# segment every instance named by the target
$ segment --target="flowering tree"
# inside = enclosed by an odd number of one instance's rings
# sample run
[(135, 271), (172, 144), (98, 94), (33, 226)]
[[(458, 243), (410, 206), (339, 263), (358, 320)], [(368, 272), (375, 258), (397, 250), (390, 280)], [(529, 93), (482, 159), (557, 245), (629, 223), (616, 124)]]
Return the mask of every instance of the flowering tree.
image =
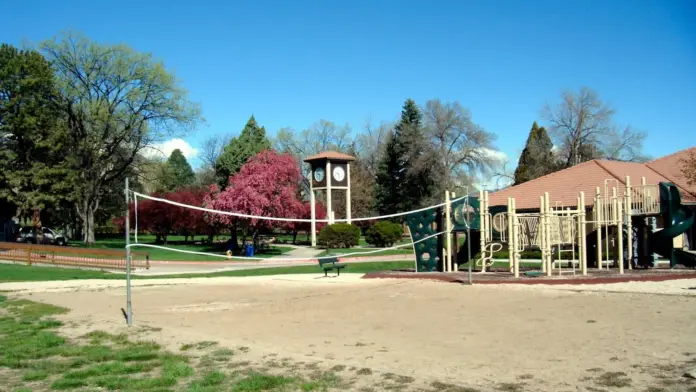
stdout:
[[(212, 186), (209, 194), (206, 198), (206, 207), (223, 211), (228, 211), (250, 215), (289, 218), (298, 218), (304, 214), (303, 203), (297, 198), (297, 187), (301, 180), (301, 174), (294, 157), (289, 154), (280, 154), (272, 150), (265, 150), (252, 157), (244, 164), (239, 172), (230, 177), (229, 185), (224, 191), (220, 191), (216, 186)], [(236, 245), (236, 228), (242, 229), (245, 238), (250, 235), (255, 242), (258, 230), (282, 227), (292, 229), (296, 223), (275, 221), (263, 219), (249, 219), (217, 214), (210, 214), (207, 219), (224, 225), (231, 228), (234, 242)]]
[[(184, 207), (177, 206), (162, 202), (142, 198), (138, 203), (138, 230), (150, 232), (156, 236), (156, 242), (163, 242), (166, 246), (169, 234), (177, 234), (184, 235), (186, 243), (189, 236), (193, 237), (198, 234), (214, 234), (213, 228), (206, 222), (204, 212)], [(188, 205), (201, 206), (207, 194), (204, 189), (189, 188), (183, 188), (173, 192), (154, 193), (153, 196)], [(121, 232), (125, 232), (125, 217), (118, 217), (111, 220)], [(130, 212), (131, 228), (135, 229), (135, 214), (134, 203), (131, 203), (129, 210)]]
[[(187, 242), (189, 236), (193, 237), (197, 234), (209, 234), (210, 228), (205, 219), (205, 213), (201, 211), (188, 208), (174, 206), (166, 204), (176, 210), (173, 225), (173, 231), (185, 237), (185, 242)], [(196, 206), (202, 206), (206, 192), (202, 189), (190, 188), (184, 188), (168, 194), (168, 199), (179, 203)]]
[[(293, 244), (295, 244), (299, 231), (305, 231), (309, 237), (311, 233), (311, 222), (289, 222), (286, 227), (293, 233)], [(307, 201), (303, 202), (298, 201), (295, 207), (297, 212), (297, 217), (303, 219), (311, 219), (311, 203)], [(325, 219), (327, 215), (325, 207), (320, 203), (315, 203), (315, 209), (316, 219)], [(316, 227), (317, 230), (321, 229), (325, 224), (324, 222), (317, 222)]]
[[(176, 224), (177, 219), (182, 213), (184, 208), (171, 205), (163, 202), (147, 199), (138, 202), (138, 226), (139, 230), (144, 230), (148, 231), (156, 236), (156, 242), (163, 241), (166, 246), (168, 239), (168, 235), (172, 233)], [(154, 197), (166, 199), (171, 199), (173, 192), (162, 192), (151, 195)]]

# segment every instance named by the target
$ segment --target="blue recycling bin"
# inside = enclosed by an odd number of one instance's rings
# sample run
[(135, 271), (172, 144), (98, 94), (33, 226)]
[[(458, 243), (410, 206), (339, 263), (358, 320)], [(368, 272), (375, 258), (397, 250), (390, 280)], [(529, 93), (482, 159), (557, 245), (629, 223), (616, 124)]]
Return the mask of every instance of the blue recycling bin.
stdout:
[(246, 244), (244, 248), (244, 253), (246, 257), (253, 257), (254, 255), (254, 248), (253, 244)]

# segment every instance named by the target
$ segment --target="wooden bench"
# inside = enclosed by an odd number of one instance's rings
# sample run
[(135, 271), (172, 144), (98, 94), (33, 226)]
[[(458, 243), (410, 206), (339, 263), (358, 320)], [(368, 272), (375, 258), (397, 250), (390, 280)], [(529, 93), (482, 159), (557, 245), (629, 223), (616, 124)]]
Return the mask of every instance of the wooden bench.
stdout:
[(326, 258), (324, 259), (318, 259), (319, 265), (325, 272), (325, 277), (328, 276), (328, 271), (335, 270), (340, 277), (340, 270), (346, 268), (346, 264), (338, 264), (338, 258)]

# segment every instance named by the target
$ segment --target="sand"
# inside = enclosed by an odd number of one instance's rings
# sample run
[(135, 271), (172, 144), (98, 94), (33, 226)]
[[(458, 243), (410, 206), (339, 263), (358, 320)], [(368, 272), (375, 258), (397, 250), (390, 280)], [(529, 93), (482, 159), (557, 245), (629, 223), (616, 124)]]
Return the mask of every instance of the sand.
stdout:
[[(356, 274), (327, 279), (309, 276), (148, 280), (134, 281), (133, 300), (135, 324), (163, 328), (149, 336), (175, 348), (186, 342), (210, 340), (232, 347), (247, 346), (254, 360), (261, 361), (271, 353), (297, 361), (319, 361), (327, 367), (338, 365), (373, 369), (375, 376), (389, 372), (418, 379), (410, 388), (438, 381), (473, 387), (481, 391), (501, 389), (507, 383), (529, 391), (571, 391), (603, 388), (599, 377), (607, 372), (625, 372), (632, 385), (624, 390), (643, 390), (650, 386), (671, 387), (664, 390), (684, 390), (694, 384), (681, 376), (684, 369), (696, 366), (696, 313), (695, 280), (581, 286), (465, 285), (436, 282), (390, 279), (361, 279)], [(112, 331), (124, 330), (120, 309), (126, 304), (122, 281), (75, 281), (0, 284), (0, 290), (19, 290), (16, 295), (73, 309), (64, 319), (74, 322), (72, 334), (97, 329)]]

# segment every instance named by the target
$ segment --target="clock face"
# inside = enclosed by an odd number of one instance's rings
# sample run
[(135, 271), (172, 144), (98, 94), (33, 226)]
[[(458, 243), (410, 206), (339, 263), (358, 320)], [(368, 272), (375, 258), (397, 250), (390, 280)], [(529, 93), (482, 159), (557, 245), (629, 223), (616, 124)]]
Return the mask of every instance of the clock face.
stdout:
[(316, 182), (321, 182), (324, 180), (325, 174), (324, 169), (322, 168), (316, 168), (314, 172), (314, 178)]
[(345, 172), (343, 168), (344, 167), (338, 166), (333, 169), (333, 177), (336, 181), (341, 182), (345, 177)]

